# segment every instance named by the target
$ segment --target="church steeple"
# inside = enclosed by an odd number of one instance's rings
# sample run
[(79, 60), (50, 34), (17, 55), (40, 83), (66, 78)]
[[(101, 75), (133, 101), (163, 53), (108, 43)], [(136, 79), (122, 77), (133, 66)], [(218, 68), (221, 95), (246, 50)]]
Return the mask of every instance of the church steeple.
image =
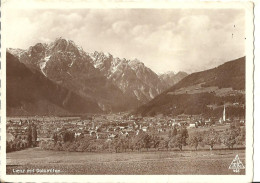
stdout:
[(223, 121), (227, 120), (226, 119), (226, 115), (225, 112), (226, 114), (225, 109), (225, 105), (224, 103), (223, 116)]

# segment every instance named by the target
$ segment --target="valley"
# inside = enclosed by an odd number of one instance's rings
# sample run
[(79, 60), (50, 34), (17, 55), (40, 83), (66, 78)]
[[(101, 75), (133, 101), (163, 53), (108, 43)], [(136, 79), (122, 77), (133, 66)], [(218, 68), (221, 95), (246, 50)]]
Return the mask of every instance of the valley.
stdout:
[[(26, 50), (9, 48), (7, 52), (14, 55), (18, 61), (22, 63), (33, 72), (38, 72), (44, 77), (78, 95), (86, 101), (90, 100), (95, 103), (95, 106), (98, 105), (98, 110), (94, 109), (93, 111), (113, 112), (126, 111), (132, 110), (146, 103), (169, 87), (157, 74), (147, 67), (140, 61), (136, 59), (134, 60), (121, 59), (113, 56), (109, 53), (105, 54), (102, 52), (86, 53), (80, 46), (76, 45), (73, 41), (62, 38), (57, 38), (54, 42), (48, 43), (38, 43), (35, 45), (30, 47)], [(176, 82), (187, 76), (183, 73), (177, 76), (178, 78)], [(170, 78), (174, 78), (175, 76), (169, 76)], [(24, 113), (20, 109), (20, 114)], [(86, 110), (87, 114), (90, 110)]]

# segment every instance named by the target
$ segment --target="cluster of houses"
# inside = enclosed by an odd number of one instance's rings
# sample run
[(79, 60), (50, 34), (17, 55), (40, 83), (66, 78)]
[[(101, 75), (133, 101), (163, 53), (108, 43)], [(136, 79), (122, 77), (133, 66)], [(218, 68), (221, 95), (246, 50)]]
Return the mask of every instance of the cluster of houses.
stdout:
[[(75, 133), (75, 138), (79, 136), (89, 136), (93, 138), (100, 139), (113, 139), (119, 136), (133, 136), (138, 135), (141, 131), (145, 132), (162, 133), (166, 133), (170, 130), (176, 127), (186, 126), (188, 128), (197, 128), (203, 126), (208, 126), (214, 124), (221, 124), (231, 122), (230, 119), (226, 119), (225, 115), (225, 109), (224, 107), (223, 116), (219, 121), (215, 118), (209, 118), (205, 119), (200, 115), (181, 115), (174, 117), (167, 116), (147, 117), (127, 116), (120, 113), (118, 114), (106, 114), (94, 115), (88, 118), (83, 119), (79, 117), (69, 118), (42, 118), (38, 117), (34, 119), (26, 120), (28, 119), (17, 119), (15, 120), (11, 119), (7, 121), (7, 132), (11, 139), (11, 136), (21, 135), (25, 135), (29, 124), (32, 122), (37, 125), (37, 141), (47, 140), (51, 139), (54, 133), (58, 133), (65, 130)], [(234, 118), (232, 119), (241, 122), (239, 123), (244, 123), (244, 119), (238, 118)]]
[(6, 137), (7, 141), (14, 141), (14, 139), (18, 137), (23, 140), (26, 138), (27, 130), (29, 125), (29, 121), (26, 120), (24, 121), (20, 119), (15, 119), (17, 120), (8, 120), (6, 124), (6, 133), (7, 133)]
[[(25, 120), (17, 119), (15, 120), (8, 120), (6, 124), (6, 131), (7, 129), (6, 136), (7, 148), (7, 152), (11, 151), (18, 150), (26, 148), (30, 146), (35, 146), (37, 145), (37, 141), (36, 138), (33, 138), (32, 129), (32, 124), (34, 129), (35, 127), (35, 125), (29, 120)], [(30, 129), (31, 140), (29, 141), (28, 136), (29, 128), (28, 130), (30, 124), (31, 125), (30, 127), (31, 131)], [(36, 132), (35, 137), (37, 137), (37, 133)]]

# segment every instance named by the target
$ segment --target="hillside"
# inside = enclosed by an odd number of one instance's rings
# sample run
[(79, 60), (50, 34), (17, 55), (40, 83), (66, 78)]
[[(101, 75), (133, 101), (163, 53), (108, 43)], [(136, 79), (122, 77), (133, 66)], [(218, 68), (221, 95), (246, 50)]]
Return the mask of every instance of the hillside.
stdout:
[(145, 116), (161, 114), (169, 115), (170, 114), (174, 115), (183, 114), (202, 114), (208, 116), (220, 116), (223, 109), (223, 104), (225, 103), (227, 107), (227, 113), (233, 116), (244, 114), (245, 94), (245, 57), (236, 60), (227, 62), (215, 68), (208, 70), (191, 74), (186, 77), (175, 85), (156, 97), (148, 103), (140, 107), (136, 111), (136, 113)]
[(85, 99), (63, 87), (58, 85), (51, 81), (47, 78), (40, 72), (36, 70), (30, 70), (14, 56), (7, 51), (6, 65), (7, 71), (6, 80), (7, 78), (6, 90), (7, 114), (8, 116), (19, 115), (63, 115), (85, 113), (98, 113), (102, 111), (98, 106), (95, 101)]

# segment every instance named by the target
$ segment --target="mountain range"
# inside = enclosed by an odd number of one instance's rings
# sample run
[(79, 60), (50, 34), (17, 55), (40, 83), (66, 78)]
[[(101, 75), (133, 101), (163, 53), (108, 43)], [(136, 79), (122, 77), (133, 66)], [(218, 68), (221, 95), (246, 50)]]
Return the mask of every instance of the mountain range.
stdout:
[(101, 71), (105, 77), (117, 86), (122, 92), (128, 96), (135, 98), (143, 104), (147, 102), (159, 94), (164, 90), (167, 89), (167, 85), (162, 82), (156, 73), (155, 73), (150, 69), (146, 67), (143, 63), (136, 59), (134, 60), (130, 60), (115, 58), (110, 54), (106, 54), (97, 52), (92, 53), (94, 54), (90, 54), (94, 67)]
[(224, 105), (226, 106), (226, 114), (230, 116), (244, 116), (245, 114), (245, 57), (227, 62), (215, 68), (190, 74), (179, 82), (163, 92), (147, 103), (138, 108), (134, 113), (144, 116), (167, 115), (171, 115), (175, 116), (180, 114), (195, 115), (202, 114), (206, 116), (210, 116), (221, 117)]
[[(15, 49), (9, 48), (7, 51), (9, 56), (6, 58), (9, 60), (14, 60), (18, 61), (36, 77), (45, 78), (51, 86), (55, 85), (71, 93), (77, 97), (82, 99), (82, 103), (90, 108), (93, 106), (93, 109), (84, 110), (87, 112), (98, 112), (102, 111), (109, 112), (114, 112), (130, 110), (142, 105), (149, 101), (162, 92), (170, 86), (169, 81), (176, 82), (185, 77), (187, 75), (171, 75), (163, 77), (159, 76), (137, 59), (133, 60), (122, 59), (115, 57), (108, 53), (99, 52), (89, 53), (85, 52), (80, 46), (76, 45), (73, 41), (62, 38), (57, 38), (54, 42), (48, 43), (38, 43), (25, 50), (21, 49)], [(8, 80), (12, 86), (18, 85), (14, 80)], [(13, 64), (12, 67), (17, 67), (18, 70), (22, 68), (19, 64)], [(26, 88), (31, 87), (29, 82), (24, 82)], [(22, 105), (19, 101), (20, 106), (16, 106), (15, 110), (9, 111), (17, 111)], [(67, 112), (84, 112), (80, 110), (73, 111), (66, 109)], [(14, 78), (17, 77), (9, 73), (9, 76)], [(10, 55), (14, 55), (17, 59), (15, 59)], [(10, 109), (14, 107), (12, 104)]]

